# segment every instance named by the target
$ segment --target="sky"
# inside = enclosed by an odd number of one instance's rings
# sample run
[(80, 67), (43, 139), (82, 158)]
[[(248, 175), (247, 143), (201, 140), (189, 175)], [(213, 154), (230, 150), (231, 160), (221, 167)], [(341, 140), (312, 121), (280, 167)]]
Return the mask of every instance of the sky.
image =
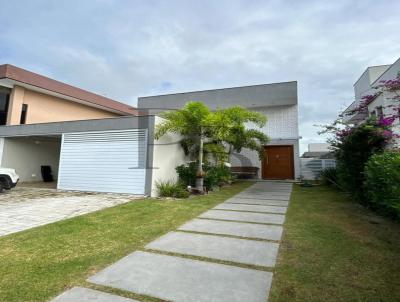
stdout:
[(327, 1), (299, 0), (295, 1), (227, 0), (178, 1), (97, 0), (84, 1), (68, 0), (47, 1), (33, 0), (0, 0), (0, 64), (9, 63), (132, 105), (136, 105), (137, 97), (151, 95), (289, 81), (298, 81), (301, 152), (305, 151), (308, 143), (325, 141), (325, 137), (319, 136), (316, 125), (329, 123), (354, 99), (353, 84), (368, 66), (390, 64), (400, 57), (400, 1), (393, 0)]

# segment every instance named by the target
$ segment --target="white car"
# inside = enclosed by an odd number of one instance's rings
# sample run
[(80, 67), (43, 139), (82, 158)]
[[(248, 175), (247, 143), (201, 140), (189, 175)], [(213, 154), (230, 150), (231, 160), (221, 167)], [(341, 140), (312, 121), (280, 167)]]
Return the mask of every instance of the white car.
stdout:
[(10, 189), (15, 187), (17, 184), (19, 180), (19, 176), (18, 175), (14, 169), (0, 167), (0, 193), (4, 191), (5, 190), (10, 190)]

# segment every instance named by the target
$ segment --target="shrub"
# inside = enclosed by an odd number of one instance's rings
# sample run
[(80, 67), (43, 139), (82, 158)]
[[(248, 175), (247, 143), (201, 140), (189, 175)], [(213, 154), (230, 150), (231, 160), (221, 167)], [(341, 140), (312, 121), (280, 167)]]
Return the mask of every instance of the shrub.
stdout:
[(370, 158), (365, 167), (365, 177), (364, 188), (366, 197), (371, 207), (384, 212), (399, 219), (400, 217), (400, 152), (388, 151), (381, 154), (375, 154)]
[(336, 147), (335, 156), (337, 160), (337, 175), (340, 186), (345, 190), (352, 193), (359, 201), (364, 201), (364, 195), (363, 188), (364, 176), (363, 174), (365, 165), (369, 158), (374, 154), (382, 152), (387, 143), (387, 139), (382, 128), (378, 126), (376, 120), (372, 119), (354, 128), (344, 130), (336, 135), (339, 137), (338, 141), (333, 145)]
[(207, 165), (205, 168), (206, 174), (205, 178), (204, 179), (204, 183), (207, 188), (211, 189), (218, 186), (221, 186), (222, 184), (230, 182), (232, 180), (232, 176), (230, 170), (230, 168), (222, 165), (214, 166)]
[(333, 185), (337, 186), (338, 184), (338, 182), (337, 169), (333, 167), (332, 168), (328, 168), (322, 171), (321, 174), (322, 183), (328, 185)]
[(184, 185), (189, 186), (195, 186), (196, 182), (197, 162), (190, 162), (189, 164), (183, 165), (176, 167), (176, 171), (179, 176), (179, 179)]
[(160, 197), (164, 197), (183, 198), (188, 198), (190, 194), (186, 189), (183, 184), (178, 182), (178, 183), (172, 181), (168, 181), (162, 182), (162, 181), (156, 183), (156, 187), (158, 191)]
[[(210, 164), (204, 164), (203, 169), (206, 174), (204, 178), (204, 185), (209, 189), (222, 185), (223, 183), (227, 183), (233, 180), (233, 177), (230, 171), (230, 168), (222, 165), (215, 166)], [(179, 176), (179, 180), (186, 186), (190, 185), (194, 187), (196, 184), (196, 180), (197, 162), (190, 162), (189, 164), (176, 167), (176, 170)]]

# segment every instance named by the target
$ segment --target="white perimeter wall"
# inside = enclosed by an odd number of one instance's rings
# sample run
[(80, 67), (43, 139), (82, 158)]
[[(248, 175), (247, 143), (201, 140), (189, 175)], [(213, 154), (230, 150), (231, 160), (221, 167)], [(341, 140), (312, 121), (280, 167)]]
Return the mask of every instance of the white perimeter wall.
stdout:
[(1, 165), (3, 167), (16, 169), (16, 170), (20, 177), (20, 182), (31, 182), (42, 181), (41, 170), (41, 165), (47, 165), (51, 166), (55, 181), (57, 179), (59, 162), (61, 140), (54, 140), (50, 141), (37, 139), (25, 138), (5, 138), (4, 141), (3, 155)]
[[(179, 165), (187, 163), (189, 160), (185, 155), (182, 148), (180, 144), (181, 137), (179, 135), (168, 133), (158, 140), (154, 141), (153, 159), (152, 180), (152, 187), (151, 196), (154, 197), (158, 195), (156, 183), (160, 181), (167, 181), (169, 180), (174, 181), (178, 181), (178, 176), (175, 169)], [(155, 124), (156, 127), (163, 119), (159, 117), (156, 117)]]

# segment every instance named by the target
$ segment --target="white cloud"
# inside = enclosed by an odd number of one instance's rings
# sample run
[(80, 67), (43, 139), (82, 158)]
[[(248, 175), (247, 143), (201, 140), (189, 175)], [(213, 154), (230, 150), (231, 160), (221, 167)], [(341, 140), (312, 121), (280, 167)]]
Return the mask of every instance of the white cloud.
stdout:
[[(0, 14), (0, 61), (14, 64), (134, 105), (138, 96), (175, 92), (295, 80), (299, 82), (300, 128), (304, 143), (322, 139), (316, 135), (317, 129), (311, 125), (325, 123), (334, 119), (339, 111), (352, 100), (352, 85), (367, 66), (391, 63), (400, 56), (400, 37), (396, 31), (400, 24), (400, 20), (394, 12), (400, 10), (400, 2), (363, 0), (349, 1), (257, 1), (235, 0), (207, 1), (87, 1), (67, 0), (54, 2), (42, 0), (23, 1), (17, 0), (2, 3)], [(18, 18), (8, 12), (18, 10)]]

